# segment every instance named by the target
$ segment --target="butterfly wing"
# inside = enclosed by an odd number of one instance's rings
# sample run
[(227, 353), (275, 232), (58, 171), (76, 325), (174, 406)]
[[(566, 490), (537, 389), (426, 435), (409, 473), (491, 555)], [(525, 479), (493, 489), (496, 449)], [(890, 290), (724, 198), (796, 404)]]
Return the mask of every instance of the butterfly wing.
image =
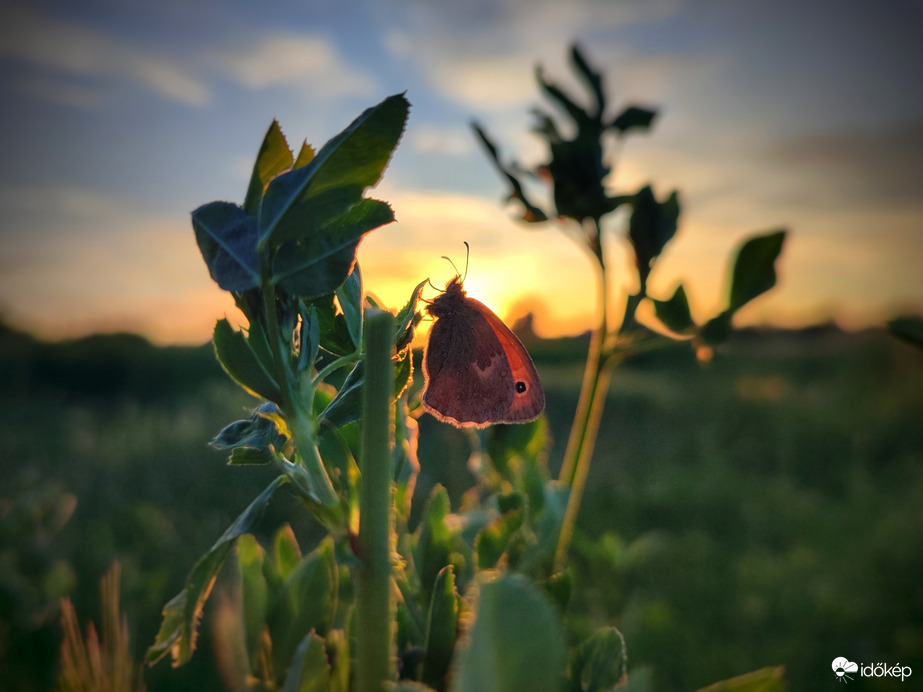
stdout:
[(492, 424), (524, 422), (534, 419), (544, 409), (544, 395), (531, 359), (521, 343), (496, 315), (480, 302), (467, 298), (453, 306), (451, 313), (439, 318), (432, 327), (424, 356), (424, 371), (426, 386), (423, 398), (424, 405), (439, 419), (457, 425), (470, 425), (481, 427)]

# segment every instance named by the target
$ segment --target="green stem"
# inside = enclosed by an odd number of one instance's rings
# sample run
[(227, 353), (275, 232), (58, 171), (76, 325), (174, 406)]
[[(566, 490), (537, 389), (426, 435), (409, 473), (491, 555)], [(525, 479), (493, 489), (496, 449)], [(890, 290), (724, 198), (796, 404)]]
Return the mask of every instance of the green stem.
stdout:
[(281, 386), (282, 402), (281, 408), (291, 431), (295, 448), (310, 480), (310, 490), (318, 502), (326, 506), (335, 506), (339, 500), (317, 450), (316, 441), (313, 426), (306, 416), (301, 394), (295, 387), (296, 377), (292, 371), (290, 353), (283, 349), (283, 341), (276, 311), (274, 286), (266, 280), (262, 287), (264, 302), (264, 310), (270, 345), (276, 367), (276, 377)]
[(609, 360), (606, 343), (608, 334), (608, 282), (599, 224), (596, 220), (595, 227), (597, 242), (594, 251), (599, 269), (599, 290), (600, 322), (592, 336), (579, 401), (560, 474), (558, 479), (571, 487), (554, 558), (554, 570), (559, 571), (564, 568), (570, 544), (572, 540), (593, 453), (610, 381)]
[(366, 369), (363, 399), (362, 435), (360, 453), (361, 484), (359, 501), (360, 513), (358, 544), (360, 561), (357, 583), (357, 692), (381, 692), (384, 682), (393, 679), (391, 578), (392, 508), (391, 455), (393, 408), (392, 400), (394, 373), (391, 357), (393, 333), (393, 317), (389, 312), (369, 310), (366, 317)]
[(311, 380), (312, 384), (315, 388), (329, 376), (333, 372), (340, 368), (356, 362), (363, 356), (358, 352), (343, 356), (331, 362), (318, 372)]

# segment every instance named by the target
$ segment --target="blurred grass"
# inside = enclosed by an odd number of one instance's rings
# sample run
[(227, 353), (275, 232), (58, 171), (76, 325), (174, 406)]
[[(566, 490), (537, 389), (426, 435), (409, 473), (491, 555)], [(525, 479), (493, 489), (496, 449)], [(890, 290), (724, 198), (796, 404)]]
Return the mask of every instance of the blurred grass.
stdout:
[[(575, 573), (574, 636), (602, 623), (618, 624), (627, 638), (631, 668), (652, 667), (658, 690), (689, 689), (766, 665), (785, 664), (792, 689), (814, 689), (831, 682), (830, 660), (841, 655), (856, 661), (902, 663), (923, 672), (923, 396), (923, 353), (878, 331), (845, 335), (834, 329), (740, 334), (714, 362), (700, 367), (685, 349), (645, 356), (615, 371), (572, 557)], [(220, 429), (254, 402), (225, 380), (208, 347), (159, 349), (131, 336), (101, 337), (48, 345), (8, 331), (0, 333), (0, 474), (0, 668), (10, 689), (49, 690), (57, 658), (57, 598), (70, 594), (80, 618), (97, 617), (97, 582), (116, 557), (123, 566), (123, 601), (138, 656), (153, 639), (162, 605), (177, 592), (195, 560), (272, 477), (271, 468), (231, 468), (206, 443)], [(579, 340), (538, 343), (532, 349), (547, 392), (549, 420), (554, 442), (548, 458), (554, 472), (559, 464), (579, 389), (583, 350)], [(454, 505), (473, 480), (465, 466), (470, 440), (466, 434), (422, 417), (418, 502), (436, 481), (448, 486)], [(147, 672), (148, 690), (223, 688), (210, 648), (208, 607), (200, 650), (189, 666), (173, 671), (164, 663)], [(265, 533), (291, 517), (304, 546), (320, 535), (291, 497), (282, 492), (273, 502), (261, 526)]]

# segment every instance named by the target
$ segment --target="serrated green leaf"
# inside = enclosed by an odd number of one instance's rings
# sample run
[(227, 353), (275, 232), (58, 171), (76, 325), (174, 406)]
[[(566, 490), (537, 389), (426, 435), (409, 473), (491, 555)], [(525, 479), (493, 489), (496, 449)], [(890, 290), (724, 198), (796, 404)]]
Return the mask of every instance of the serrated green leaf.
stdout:
[(662, 301), (652, 298), (656, 317), (669, 329), (678, 334), (684, 334), (696, 327), (692, 318), (687, 297), (683, 285), (679, 284), (669, 300)]
[(698, 692), (786, 692), (787, 688), (784, 678), (785, 666), (774, 666), (761, 669), (716, 683), (699, 689)]
[(313, 147), (304, 141), (299, 151), (299, 153), (294, 163), (293, 168), (300, 168), (309, 164), (315, 157), (316, 153)]
[(196, 209), (192, 214), (192, 222), (198, 246), (212, 278), (223, 290), (240, 293), (258, 287), (260, 278), (259, 263), (256, 247), (257, 233), (256, 217), (247, 213), (242, 207), (226, 202), (212, 202)]
[(650, 129), (658, 111), (635, 106), (628, 106), (619, 115), (615, 117), (610, 126), (618, 131), (621, 136), (633, 129), (644, 130)]
[(277, 403), (281, 401), (281, 395), (279, 387), (272, 375), (268, 373), (249, 345), (243, 332), (233, 329), (227, 319), (219, 319), (213, 333), (213, 343), (218, 361), (232, 379), (254, 396), (262, 397)]
[(316, 233), (316, 227), (342, 215), (360, 199), (363, 191), (378, 182), (403, 132), (409, 105), (403, 94), (398, 94), (365, 111), (344, 130), (325, 144), (309, 164), (279, 176), (272, 181), (266, 191), (259, 215), (260, 248), (270, 243), (276, 248), (286, 241), (303, 241)]
[(252, 529), (275, 490), (289, 479), (280, 475), (254, 500), (195, 565), (187, 578), (185, 588), (164, 607), (162, 624), (154, 643), (147, 652), (146, 661), (151, 665), (162, 659), (169, 652), (172, 656), (174, 666), (182, 665), (190, 659), (195, 648), (197, 624), (218, 572), (239, 537)]
[(574, 649), (571, 656), (570, 671), (572, 692), (602, 692), (612, 689), (626, 676), (627, 657), (624, 637), (615, 627), (607, 627), (597, 631), (588, 639)]
[(267, 583), (263, 573), (265, 552), (252, 534), (243, 534), (238, 540), (238, 560), (241, 577), (241, 582), (245, 644), (249, 655), (251, 670), (256, 670), (266, 624), (265, 620), (268, 597)]
[(328, 692), (330, 673), (327, 661), (324, 640), (313, 632), (309, 632), (299, 644), (293, 655), (285, 680), (282, 692)]
[(288, 242), (281, 247), (274, 262), (272, 281), (290, 295), (304, 298), (309, 300), (333, 293), (347, 278), (355, 261), (355, 252), (362, 237), (370, 231), (393, 221), (394, 217), (389, 205), (379, 200), (362, 199), (343, 214), (321, 228), (315, 230), (298, 242)]
[(429, 609), (425, 645), (425, 651), (421, 678), (423, 682), (439, 689), (444, 688), (457, 637), (460, 598), (456, 590), (454, 568), (449, 564), (441, 570), (437, 576)]
[(753, 237), (746, 241), (737, 254), (733, 270), (728, 311), (735, 312), (746, 303), (772, 288), (776, 282), (775, 262), (781, 252), (787, 231), (780, 230), (765, 235)]
[(362, 343), (363, 311), (362, 303), (363, 297), (363, 287), (360, 269), (358, 263), (355, 263), (349, 275), (344, 283), (336, 289), (336, 294), (349, 334), (354, 346), (358, 348)]
[(267, 617), (273, 644), (273, 657), (276, 670), (282, 671), (290, 662), (296, 648), (311, 629), (323, 636), (332, 621), (335, 603), (337, 572), (334, 556), (333, 538), (327, 537), (316, 550), (306, 556), (285, 581), (269, 605)]
[(278, 121), (274, 119), (265, 135), (255, 162), (243, 207), (250, 214), (257, 214), (265, 187), (277, 175), (293, 167), (293, 156), (279, 125)]
[(505, 575), (491, 582), (482, 584), (476, 607), (476, 616), (469, 634), (468, 646), (457, 653), (451, 692), (509, 692), (513, 690), (527, 690), (531, 692), (559, 692), (564, 674), (566, 652), (562, 627), (557, 612), (540, 591), (521, 575)]

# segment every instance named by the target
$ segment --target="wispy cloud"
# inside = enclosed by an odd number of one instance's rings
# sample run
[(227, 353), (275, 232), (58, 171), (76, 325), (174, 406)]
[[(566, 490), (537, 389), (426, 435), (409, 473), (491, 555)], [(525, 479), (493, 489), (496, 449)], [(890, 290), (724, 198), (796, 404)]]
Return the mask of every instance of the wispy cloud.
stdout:
[(340, 54), (333, 43), (324, 37), (304, 34), (274, 34), (265, 36), (248, 47), (217, 51), (212, 55), (220, 68), (245, 87), (253, 89), (262, 89), (274, 86), (297, 87), (318, 92), (320, 96), (327, 99), (345, 96), (367, 96), (374, 92), (375, 80), (367, 73), (350, 66)]
[[(173, 60), (156, 52), (110, 36), (91, 27), (43, 15), (30, 9), (11, 7), (4, 10), (0, 34), (0, 60), (18, 61), (53, 74), (87, 78), (93, 78), (140, 85), (170, 100), (189, 105), (198, 106), (206, 103), (212, 98), (208, 87)], [(87, 104), (86, 92), (81, 99), (82, 106)]]

